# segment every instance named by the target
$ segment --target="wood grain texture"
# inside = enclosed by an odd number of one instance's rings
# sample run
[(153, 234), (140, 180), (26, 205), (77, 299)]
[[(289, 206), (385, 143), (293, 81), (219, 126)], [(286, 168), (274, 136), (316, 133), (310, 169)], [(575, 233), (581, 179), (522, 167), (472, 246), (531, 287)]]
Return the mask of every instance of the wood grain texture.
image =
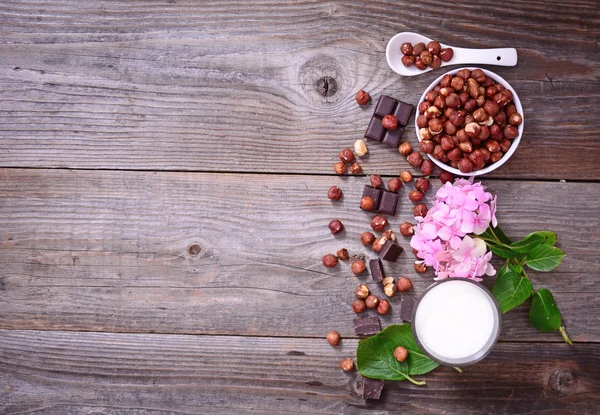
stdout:
[(600, 404), (600, 375), (596, 369), (600, 358), (598, 345), (534, 344), (525, 349), (518, 343), (500, 343), (485, 361), (469, 367), (461, 375), (449, 368), (440, 368), (419, 378), (427, 381), (427, 387), (417, 387), (407, 382), (386, 382), (382, 400), (365, 402), (357, 394), (359, 380), (356, 372), (344, 373), (338, 367), (344, 357), (354, 357), (356, 340), (344, 339), (339, 347), (333, 348), (323, 339), (278, 339), (238, 337), (20, 331), (0, 331), (0, 411), (4, 414), (42, 413), (47, 414), (138, 414), (159, 413), (184, 414), (213, 412), (222, 413), (268, 413), (354, 414), (368, 411), (401, 413), (520, 414), (559, 413), (593, 414)]
[[(216, 1), (131, 2), (73, 1), (15, 1), (0, 3), (0, 166), (64, 167), (161, 170), (329, 173), (337, 152), (363, 135), (373, 107), (358, 108), (352, 96), (363, 87), (376, 98), (383, 92), (413, 103), (440, 71), (405, 80), (394, 74), (385, 64), (385, 44), (395, 33), (408, 30), (422, 33), (450, 44), (467, 47), (517, 47), (520, 61), (516, 68), (490, 68), (508, 80), (518, 92), (525, 108), (526, 130), (519, 150), (493, 177), (560, 179), (599, 179), (597, 127), (592, 110), (600, 105), (598, 45), (600, 10), (598, 1), (522, 1), (512, 2), (510, 8), (492, 1), (466, 1), (444, 5), (437, 2), (322, 1), (308, 2), (238, 2), (233, 6)], [(398, 153), (380, 145), (370, 145), (369, 169), (391, 175), (408, 166)], [(336, 79), (337, 92), (328, 98), (318, 93), (316, 83), (325, 76)], [(415, 143), (415, 132), (409, 128), (405, 137)]]
[[(350, 307), (356, 283), (370, 280), (369, 276), (353, 277), (346, 263), (331, 271), (322, 266), (320, 257), (341, 247), (372, 257), (373, 253), (360, 245), (359, 234), (369, 228), (370, 215), (357, 208), (366, 177), (347, 178), (310, 176), (73, 171), (64, 170), (2, 169), (0, 179), (0, 328), (23, 329), (224, 334), (319, 337), (333, 328), (351, 337), (353, 314)], [(535, 230), (546, 229), (556, 232), (567, 256), (563, 264), (550, 274), (530, 273), (535, 285), (548, 287), (554, 294), (573, 341), (600, 341), (599, 315), (588, 311), (600, 307), (597, 284), (599, 264), (596, 247), (600, 233), (600, 223), (594, 214), (600, 205), (600, 184), (517, 182), (488, 180), (489, 190), (499, 195), (499, 220), (508, 235), (517, 238)], [(524, 307), (506, 315), (502, 340), (561, 341), (558, 333), (543, 334), (530, 327)], [(396, 264), (384, 264), (389, 276), (407, 275), (414, 281), (416, 296), (433, 281), (431, 272), (421, 277), (414, 273), (412, 253), (405, 252)], [(401, 191), (401, 204), (398, 215), (391, 219), (392, 230), (413, 216), (406, 185)], [(347, 230), (335, 238), (326, 227), (332, 218), (341, 218)], [(345, 197), (335, 204), (325, 197), (331, 184), (342, 187)], [(383, 320), (385, 324), (398, 320), (399, 295), (392, 299), (392, 313)], [(370, 283), (375, 293), (383, 295), (380, 285)], [(407, 238), (399, 242), (409, 251)], [(435, 180), (429, 198), (440, 182)], [(547, 203), (550, 194), (557, 203)]]

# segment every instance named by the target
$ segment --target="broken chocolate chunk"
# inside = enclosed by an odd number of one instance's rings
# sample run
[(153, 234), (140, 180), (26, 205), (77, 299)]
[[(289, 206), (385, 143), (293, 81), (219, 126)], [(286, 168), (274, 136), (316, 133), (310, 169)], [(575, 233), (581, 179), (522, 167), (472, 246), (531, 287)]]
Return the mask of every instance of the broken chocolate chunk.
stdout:
[(414, 108), (413, 104), (409, 104), (399, 101), (393, 113), (398, 119), (398, 123), (401, 125), (406, 126)]
[(400, 313), (400, 318), (404, 321), (411, 323), (413, 310), (415, 305), (416, 301), (413, 297), (410, 297), (403, 295), (401, 300)]
[(378, 210), (382, 213), (389, 214), (387, 215), (395, 216), (397, 206), (399, 199), (399, 194), (387, 191), (383, 191), (381, 197)]
[(379, 318), (376, 316), (368, 316), (370, 317), (365, 317), (354, 319), (354, 327), (356, 335), (364, 335), (366, 336), (375, 334), (381, 331), (381, 328)]
[(385, 277), (385, 275), (382, 264), (380, 259), (374, 259), (369, 261), (369, 265), (370, 271), (373, 281), (378, 282), (382, 281)]
[(403, 248), (394, 241), (388, 240), (381, 251), (381, 258), (387, 261), (395, 262), (403, 251)]
[(392, 113), (397, 102), (394, 98), (390, 97), (391, 96), (381, 95), (374, 111), (374, 115), (382, 118), (389, 114), (393, 114)]
[(362, 399), (379, 399), (384, 385), (384, 381), (380, 380), (363, 377), (362, 390)]
[(365, 138), (377, 141), (381, 141), (382, 137), (384, 133), (384, 128), (382, 124), (382, 120), (376, 117), (372, 117), (365, 134)]

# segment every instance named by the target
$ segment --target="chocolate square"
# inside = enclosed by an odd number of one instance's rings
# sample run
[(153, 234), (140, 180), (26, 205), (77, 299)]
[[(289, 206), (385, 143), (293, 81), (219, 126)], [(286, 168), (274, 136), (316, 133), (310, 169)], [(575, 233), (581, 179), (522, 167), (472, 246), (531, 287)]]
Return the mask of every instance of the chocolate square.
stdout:
[(415, 305), (416, 301), (413, 297), (410, 297), (403, 295), (401, 300), (400, 313), (400, 319), (407, 322), (411, 322), (413, 310)]
[(373, 281), (378, 282), (382, 281), (385, 277), (385, 273), (384, 272), (382, 263), (380, 259), (374, 259), (369, 261), (369, 265), (370, 271)]
[(414, 106), (410, 104), (405, 103), (399, 100), (397, 105), (393, 114), (398, 118), (399, 125), (406, 126), (414, 108)]
[(386, 130), (383, 136), (382, 143), (392, 147), (398, 148), (401, 142), (402, 136), (404, 131), (404, 127), (399, 126), (394, 130)]
[(379, 318), (376, 316), (368, 316), (370, 317), (365, 317), (354, 319), (354, 327), (356, 335), (372, 335), (380, 332), (381, 328)]
[(403, 248), (395, 242), (388, 240), (385, 244), (381, 252), (381, 258), (387, 261), (394, 262), (398, 259), (399, 255), (403, 252)]
[(382, 120), (376, 117), (372, 117), (364, 137), (373, 140), (377, 141), (381, 141), (385, 128), (382, 125)]
[(379, 99), (375, 109), (374, 114), (375, 115), (381, 118), (383, 118), (385, 115), (392, 114), (395, 106), (398, 101), (391, 97), (390, 96), (382, 95)]
[(387, 191), (383, 191), (381, 197), (379, 207), (379, 211), (388, 215), (395, 216), (397, 206), (399, 199), (399, 194)]
[(381, 196), (383, 192), (381, 189), (377, 189), (372, 187), (373, 186), (365, 185), (363, 193), (363, 197), (368, 196), (370, 196), (374, 202), (374, 207), (373, 211), (378, 211), (380, 203)]
[(362, 391), (362, 399), (380, 399), (381, 392), (384, 386), (384, 381), (376, 379), (370, 379), (363, 376)]

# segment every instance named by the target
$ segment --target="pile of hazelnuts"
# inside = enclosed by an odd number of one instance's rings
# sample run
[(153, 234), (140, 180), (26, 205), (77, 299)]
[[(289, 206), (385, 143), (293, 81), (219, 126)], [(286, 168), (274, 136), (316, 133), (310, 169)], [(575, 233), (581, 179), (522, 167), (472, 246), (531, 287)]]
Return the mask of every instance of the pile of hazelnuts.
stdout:
[(513, 101), (513, 94), (501, 84), (497, 83), (480, 69), (473, 70), (461, 69), (454, 75), (447, 74), (442, 77), (440, 83), (426, 93), (424, 101), (419, 104), (418, 109), (419, 114), (416, 120), (419, 131), (420, 146), (421, 151), (465, 173), (481, 169), (500, 160), (509, 149), (513, 140), (519, 136), (518, 126), (522, 123), (522, 115), (518, 113)]
[(408, 42), (402, 44), (400, 50), (404, 56), (400, 59), (405, 67), (409, 67), (414, 66), (421, 70), (425, 70), (428, 66), (432, 69), (437, 69), (441, 67), (442, 62), (449, 62), (453, 57), (453, 48), (446, 48), (442, 49), (440, 43), (436, 41), (432, 41), (425, 45), (422, 41), (414, 45)]

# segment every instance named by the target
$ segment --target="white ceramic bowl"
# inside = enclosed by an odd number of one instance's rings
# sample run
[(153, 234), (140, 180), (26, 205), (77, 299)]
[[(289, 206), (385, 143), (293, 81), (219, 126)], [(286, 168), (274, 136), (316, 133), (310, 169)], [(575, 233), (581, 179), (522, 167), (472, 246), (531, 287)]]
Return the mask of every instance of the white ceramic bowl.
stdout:
[(500, 167), (512, 156), (520, 142), (523, 132), (525, 119), (521, 102), (517, 94), (507, 81), (498, 75), (488, 70), (481, 68), (469, 67), (467, 68), (459, 68), (445, 73), (441, 75), (431, 83), (422, 95), (417, 105), (417, 116), (415, 116), (415, 130), (417, 135), (417, 139), (421, 141), (419, 134), (419, 128), (417, 125), (418, 107), (425, 99), (426, 93), (434, 88), (441, 80), (443, 76), (447, 74), (454, 75), (461, 69), (468, 69), (472, 71), (475, 69), (480, 69), (488, 76), (498, 83), (502, 84), (505, 88), (511, 91), (513, 95), (513, 102), (519, 114), (521, 114), (523, 120), (518, 129), (519, 136), (511, 141), (512, 143), (509, 149), (499, 161), (476, 171), (469, 173), (462, 173), (459, 169), (453, 168), (439, 160), (435, 159), (432, 155), (427, 155), (438, 167), (455, 175), (462, 176), (474, 176), (486, 174)]

